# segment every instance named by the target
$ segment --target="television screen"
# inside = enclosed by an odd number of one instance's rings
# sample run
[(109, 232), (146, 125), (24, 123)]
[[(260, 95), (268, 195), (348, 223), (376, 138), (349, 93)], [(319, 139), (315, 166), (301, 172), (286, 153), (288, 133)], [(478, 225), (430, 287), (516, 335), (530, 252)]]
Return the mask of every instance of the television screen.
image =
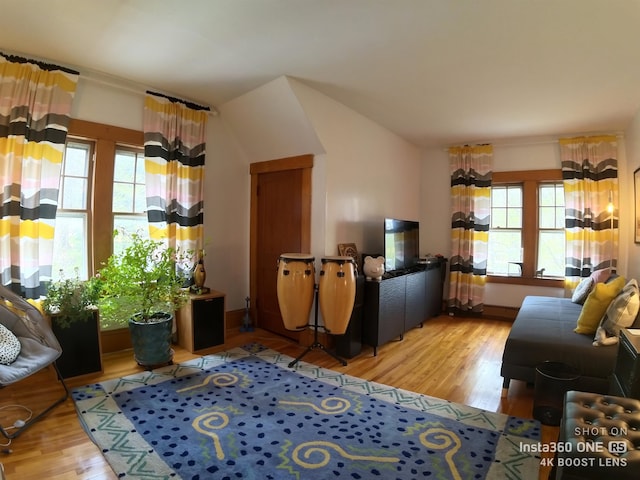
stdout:
[(384, 224), (385, 268), (387, 272), (407, 269), (417, 265), (419, 258), (419, 222), (413, 221), (386, 218)]

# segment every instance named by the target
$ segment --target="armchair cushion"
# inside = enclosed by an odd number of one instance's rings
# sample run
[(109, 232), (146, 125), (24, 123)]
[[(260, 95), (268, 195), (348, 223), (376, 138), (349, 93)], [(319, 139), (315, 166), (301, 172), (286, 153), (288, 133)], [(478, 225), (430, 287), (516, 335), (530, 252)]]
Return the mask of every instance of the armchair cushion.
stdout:
[(9, 365), (14, 362), (20, 353), (21, 347), (20, 342), (16, 336), (2, 324), (0, 324), (0, 364), (5, 365)]
[(0, 363), (0, 387), (6, 386), (16, 382), (44, 368), (54, 362), (61, 355), (61, 348), (55, 336), (45, 319), (35, 307), (3, 287), (0, 287), (0, 323), (18, 339), (21, 346), (19, 354), (13, 362), (7, 365)]

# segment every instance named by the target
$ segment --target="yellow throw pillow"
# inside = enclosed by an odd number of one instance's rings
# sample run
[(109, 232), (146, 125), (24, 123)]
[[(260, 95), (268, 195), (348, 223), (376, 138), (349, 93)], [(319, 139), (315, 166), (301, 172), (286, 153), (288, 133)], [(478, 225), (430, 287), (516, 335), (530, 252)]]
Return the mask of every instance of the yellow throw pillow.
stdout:
[(44, 316), (45, 314), (41, 299), (27, 299), (26, 301), (33, 306)]
[(626, 282), (625, 278), (621, 276), (608, 283), (597, 283), (586, 299), (577, 322), (577, 326), (574, 330), (576, 333), (593, 335), (596, 331), (598, 326), (608, 307), (611, 302), (623, 288)]

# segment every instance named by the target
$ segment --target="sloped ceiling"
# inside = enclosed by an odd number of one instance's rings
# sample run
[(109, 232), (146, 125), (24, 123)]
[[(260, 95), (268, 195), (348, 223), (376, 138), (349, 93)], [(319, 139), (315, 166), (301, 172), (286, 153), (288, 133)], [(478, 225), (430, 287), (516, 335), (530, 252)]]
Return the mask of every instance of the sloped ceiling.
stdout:
[(209, 105), (221, 105), (284, 75), (299, 80), (372, 119), (420, 146), (436, 146), (511, 138), (624, 130), (640, 107), (640, 2), (633, 0), (321, 0), (2, 0), (0, 7), (0, 50), (72, 66), (87, 74), (103, 74)]

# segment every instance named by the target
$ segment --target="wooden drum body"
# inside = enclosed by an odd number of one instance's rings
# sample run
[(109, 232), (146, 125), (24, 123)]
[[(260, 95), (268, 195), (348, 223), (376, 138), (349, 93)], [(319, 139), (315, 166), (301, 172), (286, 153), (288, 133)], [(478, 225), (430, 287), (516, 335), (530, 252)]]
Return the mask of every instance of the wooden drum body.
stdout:
[(278, 262), (277, 293), (278, 301), (285, 328), (289, 330), (300, 330), (306, 328), (313, 302), (315, 281), (314, 257), (308, 254), (292, 253), (285, 253), (280, 256)]
[(320, 273), (319, 288), (319, 305), (327, 332), (336, 335), (341, 335), (345, 333), (352, 313), (355, 300), (356, 286), (356, 275), (354, 258), (347, 256), (322, 257), (322, 269)]

